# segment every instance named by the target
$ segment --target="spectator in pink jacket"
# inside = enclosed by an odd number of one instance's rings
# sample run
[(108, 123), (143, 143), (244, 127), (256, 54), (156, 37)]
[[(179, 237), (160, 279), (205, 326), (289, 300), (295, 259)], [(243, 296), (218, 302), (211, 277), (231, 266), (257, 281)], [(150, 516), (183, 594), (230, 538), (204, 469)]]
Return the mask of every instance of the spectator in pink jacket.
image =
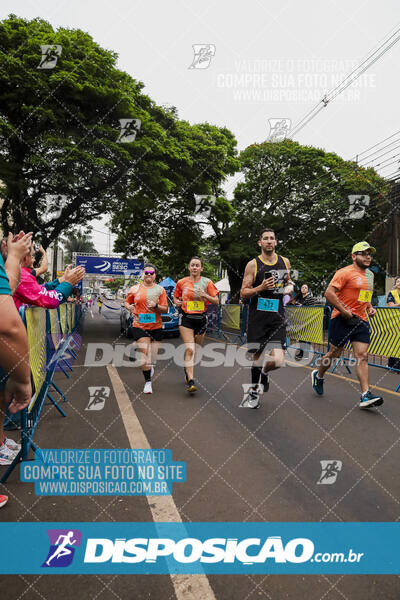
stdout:
[[(26, 331), (16, 309), (11, 296), (17, 287), (20, 279), (20, 263), (30, 246), (31, 242), (32, 232), (25, 234), (21, 231), (18, 235), (14, 236), (10, 233), (4, 245), (7, 252), (7, 260), (5, 266), (1, 255), (0, 258), (0, 292), (2, 317), (0, 321), (0, 465), (10, 465), (16, 457), (20, 449), (20, 445), (11, 438), (7, 438), (4, 429), (4, 418), (7, 405), (12, 401), (7, 411), (9, 415), (22, 410), (28, 405), (32, 394), (30, 375), (28, 340)], [(0, 496), (0, 507), (6, 503), (7, 496)]]
[[(14, 256), (16, 253), (14, 239), (19, 247), (25, 238), (33, 234), (27, 234), (19, 243), (19, 239), (25, 232), (21, 232), (13, 238), (11, 233), (7, 240), (3, 240), (1, 247), (1, 254), (4, 260), (12, 291), (13, 299), (17, 309), (24, 304), (42, 307), (49, 309), (57, 308), (60, 304), (66, 301), (73, 287), (83, 278), (85, 271), (82, 267), (72, 269), (70, 264), (66, 269), (64, 276), (44, 285), (40, 285), (31, 271), (35, 255), (35, 250), (31, 242), (28, 251), (21, 261), (21, 269), (19, 263), (20, 259), (16, 260)], [(6, 430), (16, 429), (19, 423), (18, 417), (12, 419), (10, 424), (10, 412), (17, 412), (7, 410), (7, 420), (4, 426)], [(0, 421), (0, 442), (3, 423)], [(8, 378), (4, 375), (2, 379), (4, 385)], [(0, 453), (0, 464), (8, 464), (1, 461)]]
[(62, 277), (44, 285), (40, 285), (32, 273), (35, 251), (32, 245), (29, 253), (22, 259), (21, 278), (20, 283), (13, 296), (17, 309), (24, 304), (38, 306), (51, 309), (56, 308), (62, 303), (67, 300), (74, 286), (83, 278), (85, 271), (83, 267), (77, 267), (72, 269), (70, 264), (66, 269)]

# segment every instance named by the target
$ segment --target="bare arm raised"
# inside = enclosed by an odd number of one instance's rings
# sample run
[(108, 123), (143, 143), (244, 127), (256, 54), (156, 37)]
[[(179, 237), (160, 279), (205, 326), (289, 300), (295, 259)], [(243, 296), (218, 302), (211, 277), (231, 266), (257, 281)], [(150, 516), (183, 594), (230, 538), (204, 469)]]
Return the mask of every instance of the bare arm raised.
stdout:
[(255, 274), (255, 263), (253, 259), (246, 266), (242, 283), (241, 291), (240, 293), (242, 298), (247, 299), (255, 296), (261, 292), (270, 289), (274, 289), (274, 281), (272, 277), (263, 280), (259, 286), (253, 287), (254, 278)]
[(36, 274), (36, 276), (40, 276), (48, 271), (48, 260), (46, 252), (43, 247), (44, 246), (40, 246), (39, 250), (42, 256), (41, 262), (39, 267), (35, 268)]

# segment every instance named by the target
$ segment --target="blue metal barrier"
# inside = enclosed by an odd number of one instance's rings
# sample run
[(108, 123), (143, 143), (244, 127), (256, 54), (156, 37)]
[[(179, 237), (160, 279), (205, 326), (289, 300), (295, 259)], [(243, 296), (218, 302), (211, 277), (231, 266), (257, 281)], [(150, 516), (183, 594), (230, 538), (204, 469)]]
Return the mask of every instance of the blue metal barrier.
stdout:
[[(207, 329), (207, 333), (214, 335), (218, 338), (222, 338), (231, 343), (239, 343), (240, 346), (246, 342), (246, 337), (248, 306), (246, 305), (226, 304), (221, 304), (217, 306), (213, 305), (209, 305), (207, 311), (208, 322)], [(232, 326), (228, 326), (224, 321), (224, 310), (225, 312), (232, 307), (240, 307), (240, 314), (238, 323), (233, 323)]]
[[(33, 438), (43, 410), (44, 403), (47, 397), (63, 417), (67, 415), (51, 395), (49, 391), (52, 386), (66, 402), (66, 397), (60, 389), (53, 381), (55, 371), (61, 360), (65, 360), (63, 356), (74, 340), (73, 335), (81, 324), (84, 313), (80, 305), (70, 305), (63, 310), (63, 315), (70, 311), (70, 318), (62, 321), (60, 309), (24, 308), (20, 308), (20, 314), (25, 325), (28, 329), (27, 318), (27, 311), (45, 311), (44, 328), (41, 321), (38, 326), (42, 330), (39, 337), (30, 345), (31, 361), (31, 373), (33, 368), (32, 378), (34, 385), (34, 392), (29, 407), (21, 411), (21, 449), (0, 480), (1, 484), (5, 482), (16, 466), (21, 460), (27, 460), (30, 447), (39, 456), (41, 456), (40, 448), (34, 443)], [(40, 344), (45, 353), (45, 362), (44, 366), (42, 352), (38, 352), (36, 346)], [(39, 355), (39, 360), (33, 365), (32, 360), (36, 360)], [(68, 373), (61, 368), (68, 378)], [(56, 332), (53, 328), (57, 322)], [(34, 353), (31, 349), (34, 344)]]

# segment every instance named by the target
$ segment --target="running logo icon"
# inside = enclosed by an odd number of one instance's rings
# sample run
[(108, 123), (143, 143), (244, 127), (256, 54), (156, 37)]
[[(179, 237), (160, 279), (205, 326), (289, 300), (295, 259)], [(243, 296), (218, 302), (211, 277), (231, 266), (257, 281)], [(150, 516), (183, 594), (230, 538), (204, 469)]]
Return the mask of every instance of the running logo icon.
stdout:
[(119, 119), (120, 127), (120, 133), (116, 143), (128, 143), (133, 142), (136, 138), (137, 133), (141, 130), (141, 119), (125, 118), (123, 119)]
[(351, 219), (360, 219), (364, 217), (366, 210), (370, 203), (370, 199), (369, 195), (348, 195), (349, 203), (349, 210), (347, 216)]
[(68, 203), (67, 196), (58, 194), (59, 195), (46, 195), (45, 199), (47, 207), (47, 220), (58, 219), (61, 215), (62, 211)]
[(98, 411), (104, 409), (106, 399), (110, 397), (110, 387), (96, 386), (88, 388), (90, 397), (89, 402), (85, 410), (89, 410)]
[(39, 65), (38, 64), (37, 69), (52, 69), (57, 65), (58, 58), (61, 54), (62, 50), (62, 45), (41, 45), (41, 49), (42, 55)]
[(82, 534), (80, 530), (53, 529), (51, 530), (47, 530), (50, 542), (50, 546), (48, 554), (44, 562), (41, 566), (44, 567), (52, 567), (56, 568), (63, 567), (67, 567), (72, 563), (76, 547), (80, 546), (82, 538)]
[(216, 199), (215, 196), (199, 195), (194, 195), (196, 204), (195, 209), (195, 215), (201, 214), (206, 218), (210, 218), (211, 209), (215, 204)]
[(262, 383), (255, 384), (249, 383), (251, 384), (242, 384), (243, 392), (243, 398), (239, 406), (241, 408), (254, 408), (258, 407), (259, 403), (259, 397), (264, 391), (264, 387)]
[(336, 460), (321, 460), (320, 462), (322, 471), (319, 479), (316, 484), (332, 484), (336, 482), (338, 474), (342, 469), (342, 461)]
[(277, 141), (281, 141), (286, 138), (289, 132), (291, 125), (291, 120), (287, 118), (278, 119), (274, 118), (268, 120), (270, 129), (268, 140), (272, 142)]
[(216, 48), (215, 44), (195, 44), (192, 45), (194, 53), (193, 61), (189, 67), (189, 69), (206, 69), (210, 66), (212, 58), (215, 56)]

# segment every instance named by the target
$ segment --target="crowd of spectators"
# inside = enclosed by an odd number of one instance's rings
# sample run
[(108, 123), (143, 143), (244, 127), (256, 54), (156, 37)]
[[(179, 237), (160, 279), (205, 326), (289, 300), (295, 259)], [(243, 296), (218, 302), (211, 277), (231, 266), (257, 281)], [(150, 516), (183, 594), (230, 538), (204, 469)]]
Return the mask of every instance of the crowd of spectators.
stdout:
[[(394, 280), (394, 287), (388, 294), (386, 299), (386, 303), (388, 307), (395, 307), (400, 308), (400, 276), (396, 276)], [(395, 357), (388, 357), (388, 366), (393, 369), (400, 369), (400, 359)]]
[[(16, 235), (10, 234), (0, 242), (0, 299), (2, 307), (0, 325), (0, 465), (10, 465), (20, 450), (20, 444), (6, 435), (4, 424), (6, 415), (8, 422), (7, 431), (18, 426), (13, 417), (29, 405), (32, 395), (31, 375), (27, 332), (18, 311), (21, 306), (28, 305), (54, 309), (70, 297), (73, 289), (83, 278), (85, 271), (82, 267), (73, 268), (69, 265), (62, 276), (48, 283), (40, 284), (36, 278), (47, 272), (48, 266), (46, 253), (42, 247), (36, 247), (32, 241), (32, 231), (26, 234), (22, 230)], [(0, 494), (0, 508), (7, 500), (6, 496)], [(37, 267), (34, 263), (36, 254), (40, 255), (40, 263)]]

